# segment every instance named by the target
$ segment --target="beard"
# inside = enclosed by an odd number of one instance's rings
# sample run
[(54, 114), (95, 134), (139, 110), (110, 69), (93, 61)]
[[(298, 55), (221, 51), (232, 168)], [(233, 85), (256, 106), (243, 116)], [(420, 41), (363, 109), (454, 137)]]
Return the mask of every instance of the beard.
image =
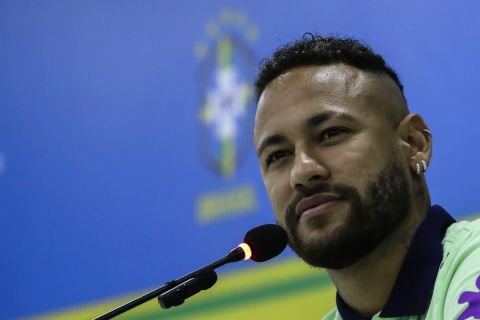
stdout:
[[(294, 252), (308, 264), (314, 267), (319, 267), (331, 269), (341, 269), (352, 265), (371, 252), (395, 230), (408, 214), (410, 201), (406, 174), (396, 157), (392, 157), (391, 162), (382, 170), (374, 181), (370, 181), (367, 185), (365, 199), (362, 199), (358, 191), (353, 187), (342, 184), (320, 185), (308, 190), (304, 190), (288, 207), (286, 226), (290, 245)], [(345, 201), (350, 202), (350, 210), (344, 223), (333, 231), (326, 239), (316, 239), (307, 243), (298, 233), (298, 219), (294, 213), (296, 204), (303, 198), (322, 192), (331, 192), (337, 194)]]

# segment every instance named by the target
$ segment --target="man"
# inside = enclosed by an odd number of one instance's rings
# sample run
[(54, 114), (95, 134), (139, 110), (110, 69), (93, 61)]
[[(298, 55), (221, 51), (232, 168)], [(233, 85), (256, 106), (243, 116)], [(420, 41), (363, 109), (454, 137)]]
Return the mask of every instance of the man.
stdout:
[(278, 224), (288, 232), (290, 246), (308, 264), (326, 269), (337, 289), (337, 308), (327, 315), (324, 319), (469, 319), (480, 319), (480, 221), (458, 223), (440, 206), (431, 206), (429, 193), (424, 176), (430, 162), (432, 151), (432, 135), (421, 115), (409, 113), (401, 82), (395, 72), (372, 50), (354, 39), (326, 38), (306, 34), (303, 39), (279, 49), (270, 59), (264, 61), (256, 81), (258, 103), (254, 132), (254, 139), (263, 178)]

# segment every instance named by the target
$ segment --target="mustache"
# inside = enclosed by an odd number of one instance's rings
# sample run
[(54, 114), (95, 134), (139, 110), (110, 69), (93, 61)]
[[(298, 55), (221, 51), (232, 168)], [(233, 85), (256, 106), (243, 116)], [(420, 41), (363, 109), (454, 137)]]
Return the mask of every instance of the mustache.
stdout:
[(318, 184), (308, 188), (304, 188), (298, 189), (291, 199), (288, 203), (285, 214), (286, 221), (292, 223), (296, 218), (296, 208), (299, 202), (305, 198), (312, 196), (319, 193), (330, 193), (335, 194), (339, 196), (339, 198), (346, 199), (358, 198), (359, 194), (357, 190), (353, 187), (347, 185), (341, 184), (328, 184)]

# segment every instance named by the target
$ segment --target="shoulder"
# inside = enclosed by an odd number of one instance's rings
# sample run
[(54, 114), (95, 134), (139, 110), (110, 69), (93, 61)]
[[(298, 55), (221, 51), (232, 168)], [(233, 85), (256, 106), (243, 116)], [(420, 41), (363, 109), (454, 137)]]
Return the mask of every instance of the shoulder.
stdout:
[(444, 252), (448, 252), (455, 249), (456, 250), (464, 251), (469, 247), (473, 248), (480, 243), (480, 218), (472, 221), (460, 221), (452, 224), (447, 230), (444, 238), (442, 242), (444, 248)]
[[(473, 264), (472, 267), (480, 268), (479, 260), (474, 259), (480, 252), (480, 218), (473, 221), (461, 221), (453, 224), (448, 228), (442, 243), (444, 248), (444, 263), (450, 263), (452, 268), (456, 268), (467, 265)], [(447, 259), (450, 257), (451, 255), (451, 259)]]
[(439, 273), (438, 286), (444, 297), (443, 311), (445, 319), (465, 319), (469, 317), (467, 313), (474, 312), (473, 316), (480, 316), (480, 311), (470, 306), (474, 304), (480, 303), (480, 219), (472, 221), (462, 221), (454, 224), (449, 227), (443, 241), (444, 251), (444, 259)]
[(475, 233), (479, 233), (480, 231), (480, 218), (470, 221), (460, 221), (452, 224), (448, 229), (445, 238), (449, 238), (447, 237), (454, 235), (452, 234), (457, 234), (460, 232)]

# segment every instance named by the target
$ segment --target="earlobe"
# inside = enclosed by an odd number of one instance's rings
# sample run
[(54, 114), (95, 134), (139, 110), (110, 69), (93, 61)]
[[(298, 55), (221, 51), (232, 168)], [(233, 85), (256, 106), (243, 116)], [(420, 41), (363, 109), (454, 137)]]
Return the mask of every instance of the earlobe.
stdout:
[(422, 117), (417, 114), (409, 114), (399, 125), (400, 134), (409, 163), (412, 171), (419, 175), (423, 174), (427, 171), (432, 152), (432, 134), (426, 125)]

